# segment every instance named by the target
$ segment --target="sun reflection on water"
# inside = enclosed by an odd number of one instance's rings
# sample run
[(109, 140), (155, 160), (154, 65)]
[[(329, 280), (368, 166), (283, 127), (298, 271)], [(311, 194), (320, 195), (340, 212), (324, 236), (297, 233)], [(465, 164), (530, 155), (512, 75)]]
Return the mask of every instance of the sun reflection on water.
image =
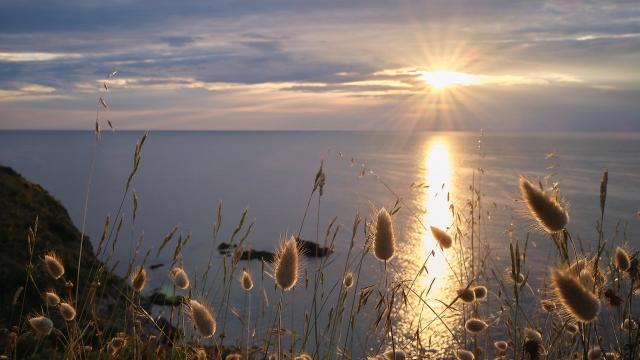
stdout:
[[(450, 204), (452, 181), (452, 169), (448, 146), (444, 140), (438, 140), (431, 144), (425, 158), (425, 181), (429, 186), (424, 197), (423, 201), (426, 212), (423, 218), (423, 222), (427, 227), (434, 226), (446, 231), (451, 225), (453, 218), (450, 208)], [(430, 259), (427, 267), (431, 276), (441, 277), (447, 275), (448, 266), (441, 251), (436, 251), (434, 256)], [(429, 253), (431, 250), (436, 248), (437, 244), (430, 231), (423, 229), (422, 238), (422, 245), (425, 253)], [(437, 298), (442, 289), (434, 283), (431, 294)], [(424, 277), (425, 282), (430, 279)]]
[[(433, 350), (442, 350), (450, 345), (451, 337), (448, 328), (438, 320), (430, 309), (423, 304), (424, 299), (438, 314), (444, 307), (443, 303), (453, 300), (457, 285), (450, 266), (455, 266), (455, 256), (443, 253), (440, 249), (429, 228), (434, 226), (446, 231), (451, 227), (454, 219), (450, 207), (453, 202), (454, 177), (450, 145), (445, 136), (427, 140), (424, 146), (423, 163), (421, 167), (421, 180), (425, 185), (416, 194), (415, 204), (419, 219), (414, 219), (408, 228), (407, 247), (400, 265), (405, 278), (413, 278), (426, 260), (426, 271), (421, 272), (414, 285), (409, 301), (409, 306), (400, 312), (400, 318), (398, 325), (402, 332), (411, 339), (412, 345), (416, 345), (416, 329), (420, 329), (419, 333), (422, 344), (425, 348), (430, 344)], [(449, 318), (451, 314), (443, 314), (443, 320)], [(422, 294), (422, 301), (415, 295)]]

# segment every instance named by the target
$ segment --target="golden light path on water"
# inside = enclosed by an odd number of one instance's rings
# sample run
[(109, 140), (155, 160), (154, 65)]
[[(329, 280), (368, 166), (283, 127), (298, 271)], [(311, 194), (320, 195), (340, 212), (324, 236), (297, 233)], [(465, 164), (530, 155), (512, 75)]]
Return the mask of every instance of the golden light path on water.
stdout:
[[(430, 230), (431, 225), (446, 231), (452, 226), (453, 216), (450, 206), (452, 204), (454, 187), (453, 156), (446, 136), (428, 139), (424, 146), (423, 163), (420, 167), (423, 186), (421, 191), (416, 192), (415, 206), (420, 222), (415, 217), (409, 226), (406, 247), (401, 253), (400, 265), (403, 277), (413, 279), (427, 259), (426, 268), (417, 279), (408, 298), (408, 306), (400, 311), (400, 318), (397, 325), (402, 334), (409, 337), (411, 344), (405, 344), (411, 348), (416, 349), (416, 333), (418, 332), (423, 347), (441, 351), (450, 346), (452, 340), (448, 329), (422, 301), (426, 301), (437, 314), (445, 307), (440, 301), (447, 303), (453, 300), (458, 286), (450, 268), (456, 266), (456, 258), (452, 252), (446, 255), (438, 246)], [(446, 312), (443, 316), (444, 321), (452, 315)], [(455, 322), (446, 324), (453, 330), (455, 326)], [(421, 294), (421, 299), (415, 294)]]

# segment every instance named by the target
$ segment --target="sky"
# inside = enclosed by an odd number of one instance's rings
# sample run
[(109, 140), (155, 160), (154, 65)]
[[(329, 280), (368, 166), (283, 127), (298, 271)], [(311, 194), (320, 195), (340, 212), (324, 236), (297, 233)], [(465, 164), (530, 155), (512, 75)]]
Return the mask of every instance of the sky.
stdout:
[(362, 130), (621, 131), (640, 130), (640, 1), (600, 1), (422, 0), (180, 0), (79, 0), (49, 1), (0, 0), (0, 129), (93, 129), (97, 117), (101, 128), (132, 129), (213, 130)]

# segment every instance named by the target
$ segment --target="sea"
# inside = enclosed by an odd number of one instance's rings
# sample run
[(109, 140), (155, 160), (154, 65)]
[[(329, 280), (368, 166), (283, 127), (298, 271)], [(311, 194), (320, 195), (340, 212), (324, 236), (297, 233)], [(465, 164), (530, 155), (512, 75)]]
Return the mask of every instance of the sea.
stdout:
[[(225, 344), (243, 345), (248, 333), (253, 345), (259, 346), (275, 324), (280, 303), (287, 345), (315, 354), (347, 352), (356, 360), (392, 346), (378, 311), (390, 302), (394, 285), (404, 284), (396, 293), (390, 316), (395, 345), (417, 355), (418, 342), (424, 350), (422, 355), (445, 356), (456, 349), (471, 346), (470, 337), (464, 337), (460, 303), (445, 309), (456, 296), (456, 291), (471, 282), (488, 286), (490, 296), (477, 306), (477, 315), (486, 320), (490, 328), (478, 341), (491, 352), (493, 340), (508, 340), (504, 322), (513, 314), (504, 303), (513, 296), (508, 269), (511, 265), (510, 244), (526, 250), (521, 271), (529, 278), (522, 289), (520, 322), (529, 327), (549, 328), (549, 315), (539, 312), (540, 301), (550, 297), (548, 274), (558, 260), (552, 240), (536, 226), (520, 200), (518, 181), (523, 176), (546, 187), (556, 187), (568, 209), (572, 251), (593, 255), (599, 239), (600, 189), (603, 171), (609, 171), (603, 230), (608, 252), (613, 246), (625, 244), (640, 249), (640, 133), (520, 133), (243, 131), (150, 131), (141, 151), (140, 164), (128, 190), (124, 188), (134, 164), (135, 145), (145, 133), (138, 131), (104, 131), (99, 140), (88, 131), (0, 131), (0, 164), (11, 167), (33, 182), (40, 184), (66, 207), (75, 225), (87, 233), (95, 250), (108, 215), (114, 225), (116, 216), (122, 217), (123, 225), (110, 263), (118, 274), (125, 275), (130, 261), (139, 264), (148, 252), (147, 265), (160, 265), (150, 272), (147, 290), (202, 298), (214, 309)], [(298, 282), (293, 291), (281, 293), (274, 285), (272, 265), (258, 261), (240, 261), (232, 274), (230, 258), (218, 253), (217, 245), (230, 241), (245, 210), (245, 220), (233, 241), (243, 240), (243, 247), (274, 252), (283, 238), (299, 234), (302, 239), (334, 246), (330, 258), (303, 258)], [(364, 229), (380, 206), (393, 211), (396, 253), (386, 264), (365, 250), (367, 239)], [(178, 237), (188, 239), (178, 260), (192, 277), (192, 293), (173, 289), (168, 274)], [(452, 249), (440, 250), (430, 232), (431, 225), (449, 231), (456, 239)], [(255, 286), (248, 295), (237, 281), (241, 267), (253, 274)], [(345, 271), (354, 271), (355, 287), (343, 290), (341, 281)], [(326, 179), (321, 194), (313, 189), (320, 166)], [(177, 227), (174, 239), (156, 256), (164, 237)], [(615, 327), (607, 320), (600, 325), (605, 336)], [(222, 221), (216, 239), (213, 234), (220, 208)], [(154, 315), (164, 316), (171, 310), (156, 306)], [(222, 283), (224, 277), (232, 277), (228, 295)], [(133, 222), (134, 190), (138, 200)], [(355, 218), (361, 218), (352, 241)], [(210, 265), (207, 279), (201, 278)]]

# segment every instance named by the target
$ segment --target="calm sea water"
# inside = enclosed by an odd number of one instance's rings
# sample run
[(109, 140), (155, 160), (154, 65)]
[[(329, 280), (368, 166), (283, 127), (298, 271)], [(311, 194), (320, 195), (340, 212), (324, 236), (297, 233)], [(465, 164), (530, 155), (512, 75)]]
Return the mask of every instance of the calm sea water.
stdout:
[[(508, 245), (513, 238), (522, 241), (533, 226), (522, 213), (517, 184), (519, 175), (557, 181), (570, 207), (571, 218), (568, 229), (587, 251), (597, 242), (596, 222), (599, 217), (599, 184), (604, 168), (609, 170), (609, 189), (605, 226), (607, 242), (621, 243), (625, 238), (637, 247), (640, 230), (640, 134), (508, 134), (316, 132), (151, 132), (143, 150), (141, 167), (133, 183), (140, 202), (136, 224), (131, 226), (132, 199), (127, 196), (124, 208), (126, 221), (114, 259), (127, 263), (138, 238), (144, 236), (141, 253), (156, 248), (167, 233), (178, 224), (181, 233), (193, 237), (183, 251), (185, 268), (192, 274), (201, 274), (207, 266), (212, 242), (212, 227), (219, 202), (223, 203), (223, 223), (220, 239), (227, 240), (245, 208), (255, 225), (246, 242), (255, 249), (273, 250), (281, 237), (298, 231), (320, 160), (324, 160), (327, 183), (320, 207), (319, 233), (322, 238), (329, 222), (335, 217), (342, 228), (336, 239), (334, 255), (325, 272), (325, 294), (335, 303), (335, 293), (330, 290), (342, 274), (350, 239), (350, 230), (356, 211), (367, 217), (374, 206), (392, 207), (396, 199), (384, 183), (404, 201), (395, 218), (399, 253), (389, 265), (390, 280), (412, 280), (435, 244), (425, 226), (434, 225), (445, 228), (454, 223), (450, 205), (463, 218), (468, 218), (472, 184), (482, 196), (480, 225), (476, 230), (481, 243), (490, 254), (481, 280), (495, 285), (491, 269), (501, 277), (509, 262)], [(82, 224), (85, 193), (93, 164), (86, 230), (95, 246), (107, 214), (115, 215), (132, 162), (134, 145), (143, 133), (133, 132), (105, 133), (97, 146), (92, 132), (1, 131), (0, 136), (0, 163), (14, 168), (25, 177), (40, 184), (64, 204), (78, 227)], [(455, 297), (455, 289), (460, 286), (459, 269), (469, 263), (450, 252), (446, 257), (438, 250), (414, 286), (418, 293), (430, 287), (429, 301), (436, 310)], [(449, 333), (439, 320), (428, 324), (435, 317), (414, 298), (399, 313), (395, 326), (402, 345), (415, 342), (415, 329), (420, 323), (422, 343), (444, 351), (454, 346)], [(554, 250), (547, 237), (532, 231), (527, 257), (532, 289), (541, 286)], [(368, 327), (374, 316), (375, 296), (357, 323), (352, 343), (347, 345), (357, 359), (379, 347), (381, 337)], [(287, 294), (284, 324), (302, 331), (305, 308), (309, 308), (312, 290), (301, 284), (293, 294)], [(367, 255), (358, 285), (384, 284), (382, 264)], [(258, 339), (271, 319), (278, 296), (268, 276), (258, 283), (257, 290), (264, 288), (270, 301), (262, 324), (258, 324)], [(316, 241), (318, 207), (314, 199), (301, 237)], [(480, 312), (498, 328), (503, 318), (497, 313), (497, 302), (492, 295)], [(167, 267), (151, 272), (150, 288), (168, 286)], [(230, 312), (226, 325), (227, 339), (240, 338), (241, 326)], [(231, 303), (240, 310), (246, 297), (235, 287), (231, 293)], [(460, 330), (459, 319), (454, 314), (443, 315), (453, 331)], [(222, 296), (212, 278), (210, 301), (215, 306)], [(311, 278), (320, 260), (306, 259), (304, 266)], [(169, 264), (172, 249), (149, 262)], [(259, 279), (260, 263), (247, 261), (240, 266), (247, 266)], [(253, 294), (252, 314), (260, 313), (260, 293)], [(214, 256), (214, 268), (220, 269), (221, 256)], [(362, 231), (356, 240), (356, 248), (363, 247)], [(498, 329), (489, 333), (493, 339), (503, 335)], [(525, 307), (536, 307), (534, 300), (525, 300)], [(466, 236), (470, 228), (460, 227)]]

